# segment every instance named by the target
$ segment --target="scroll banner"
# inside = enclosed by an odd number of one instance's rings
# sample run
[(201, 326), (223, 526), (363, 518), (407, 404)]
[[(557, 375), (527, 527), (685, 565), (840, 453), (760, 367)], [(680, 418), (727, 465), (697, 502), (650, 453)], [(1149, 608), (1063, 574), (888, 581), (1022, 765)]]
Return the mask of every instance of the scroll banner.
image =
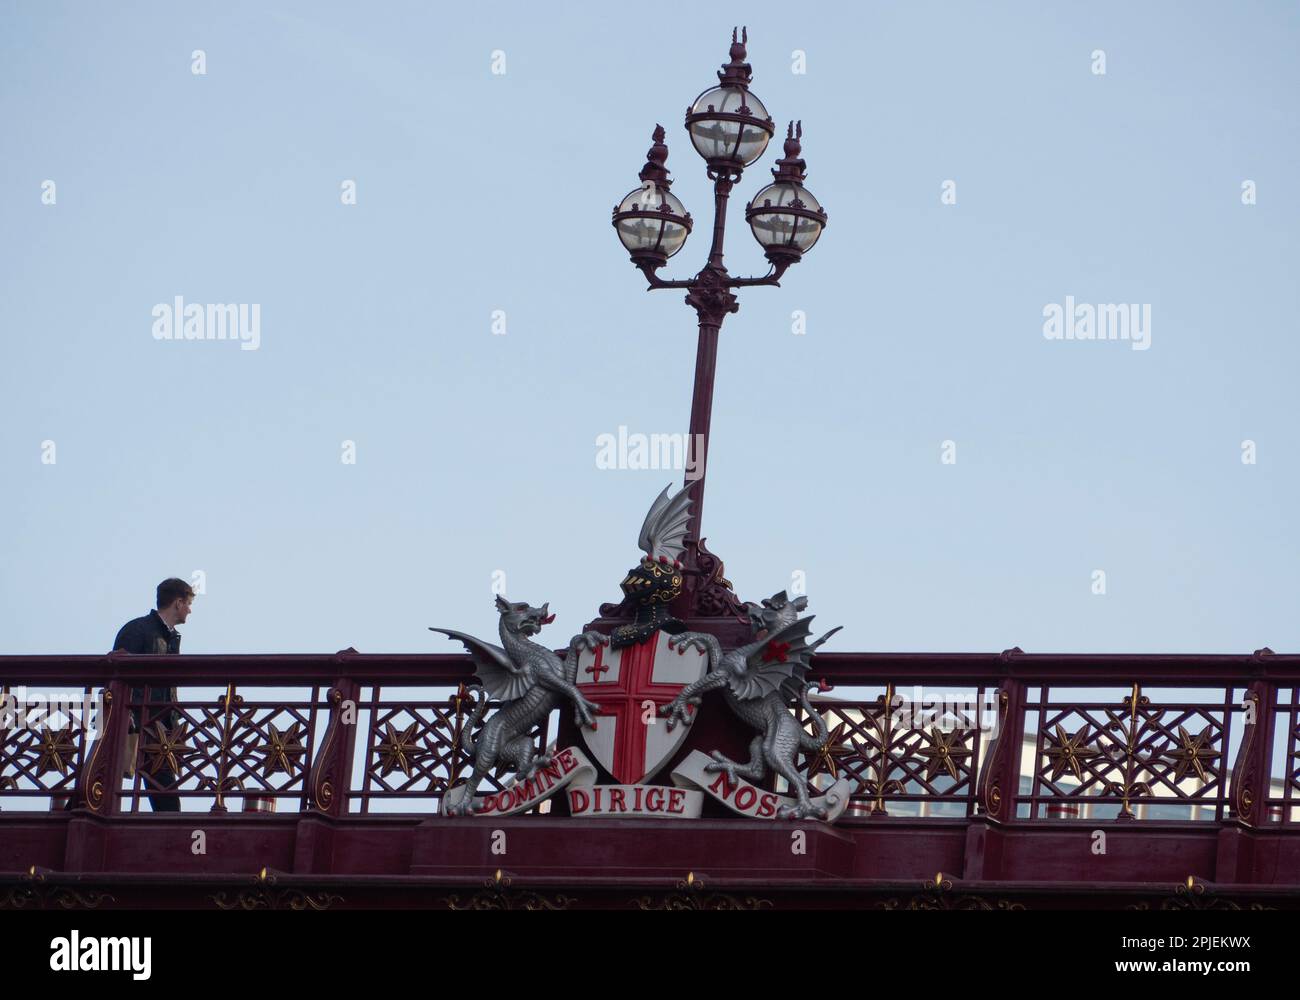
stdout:
[(682, 787), (670, 787), (650, 785), (585, 785), (575, 781), (568, 791), (570, 814), (575, 817), (658, 819), (698, 819), (701, 814), (704, 797), (702, 792)]
[[(551, 763), (539, 769), (528, 781), (520, 782), (516, 779), (500, 791), (475, 798), (472, 808), (472, 816), (505, 816), (526, 811), (572, 783), (592, 784), (596, 776), (596, 766), (576, 747), (569, 747), (562, 750), (550, 750), (552, 757)], [(469, 786), (458, 785), (443, 796), (442, 811), (445, 816), (448, 807), (460, 802)]]
[[(715, 762), (709, 756), (699, 751), (693, 751), (674, 769), (671, 776), (674, 783), (685, 788), (702, 790), (734, 811), (750, 818), (776, 820), (782, 807), (795, 807), (799, 801), (795, 798), (781, 795), (758, 788), (742, 779), (730, 780), (725, 773), (705, 771), (705, 766)], [(812, 803), (827, 810), (825, 822), (834, 822), (847, 808), (853, 785), (849, 780), (841, 778), (821, 795), (811, 799)]]
[[(672, 771), (673, 787), (646, 785), (596, 785), (597, 768), (576, 746), (552, 752), (552, 761), (526, 782), (513, 781), (499, 792), (474, 798), (473, 816), (505, 816), (523, 812), (566, 788), (571, 813), (573, 817), (676, 819), (700, 818), (705, 793), (739, 814), (749, 818), (776, 820), (781, 807), (797, 805), (797, 799), (760, 789), (741, 778), (731, 782), (724, 773), (704, 770), (713, 759), (695, 750)], [(826, 822), (834, 822), (846, 809), (853, 784), (842, 778), (811, 802), (827, 810)], [(467, 785), (460, 785), (445, 793), (442, 812), (462, 799)]]

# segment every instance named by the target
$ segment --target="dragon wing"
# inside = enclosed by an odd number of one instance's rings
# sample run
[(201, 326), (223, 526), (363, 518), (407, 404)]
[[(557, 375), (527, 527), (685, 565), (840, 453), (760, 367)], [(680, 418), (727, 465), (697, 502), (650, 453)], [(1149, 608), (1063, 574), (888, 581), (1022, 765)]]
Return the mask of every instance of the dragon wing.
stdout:
[(737, 687), (738, 681), (751, 693), (747, 697), (764, 696), (781, 688), (791, 697), (796, 688), (804, 683), (812, 656), (818, 647), (839, 631), (840, 627), (834, 628), (818, 639), (810, 643), (808, 639), (814, 617), (810, 615), (786, 626), (763, 640), (747, 657), (745, 676), (733, 679), (732, 686), (738, 697), (743, 697)]
[(505, 650), (500, 647), (459, 631), (430, 627), (431, 631), (439, 632), (461, 642), (469, 653), (474, 664), (476, 674), (482, 682), (490, 697), (502, 701), (512, 701), (524, 695), (533, 685), (532, 671), (527, 665), (516, 669)]
[(683, 489), (669, 499), (668, 492), (670, 487), (666, 486), (653, 503), (641, 528), (637, 546), (655, 561), (664, 555), (670, 560), (679, 560), (684, 550), (684, 539), (687, 531), (691, 501), (687, 490)]

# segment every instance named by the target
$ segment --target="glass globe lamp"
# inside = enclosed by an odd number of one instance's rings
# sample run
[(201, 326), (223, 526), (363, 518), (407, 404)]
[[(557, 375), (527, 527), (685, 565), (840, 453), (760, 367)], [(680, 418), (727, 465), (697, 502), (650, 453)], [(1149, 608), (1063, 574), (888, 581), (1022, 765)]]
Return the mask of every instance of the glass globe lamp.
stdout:
[(653, 134), (653, 144), (647, 155), (647, 162), (640, 172), (641, 186), (628, 193), (613, 210), (613, 224), (620, 239), (635, 264), (641, 267), (661, 267), (682, 248), (692, 227), (692, 219), (680, 200), (670, 192), (671, 182), (665, 165), (668, 153), (662, 126), (657, 125)]
[(774, 169), (775, 180), (756, 194), (746, 207), (746, 218), (756, 239), (763, 248), (767, 259), (774, 264), (797, 262), (817, 241), (827, 223), (827, 215), (818, 200), (804, 187), (805, 161), (800, 158), (802, 129), (791, 122), (785, 145), (785, 155)]
[(761, 101), (744, 87), (718, 86), (702, 93), (687, 112), (686, 125), (694, 146), (710, 167), (743, 168), (749, 166), (762, 156), (774, 131), (773, 123)]

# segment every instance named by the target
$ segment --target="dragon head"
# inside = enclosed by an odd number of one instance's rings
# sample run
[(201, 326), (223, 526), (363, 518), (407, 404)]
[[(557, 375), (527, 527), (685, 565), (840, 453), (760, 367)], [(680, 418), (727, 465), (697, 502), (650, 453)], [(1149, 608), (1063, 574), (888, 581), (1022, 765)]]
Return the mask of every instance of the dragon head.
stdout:
[(549, 624), (554, 620), (554, 615), (549, 613), (548, 602), (539, 607), (533, 607), (524, 602), (511, 603), (498, 595), (496, 599), (496, 606), (501, 618), (502, 627), (512, 633), (527, 637), (535, 635), (540, 632), (542, 626)]
[(756, 635), (763, 633), (773, 634), (796, 620), (799, 613), (806, 609), (809, 599), (803, 595), (790, 599), (784, 590), (769, 598), (763, 599), (761, 605), (747, 602), (746, 607), (751, 625)]

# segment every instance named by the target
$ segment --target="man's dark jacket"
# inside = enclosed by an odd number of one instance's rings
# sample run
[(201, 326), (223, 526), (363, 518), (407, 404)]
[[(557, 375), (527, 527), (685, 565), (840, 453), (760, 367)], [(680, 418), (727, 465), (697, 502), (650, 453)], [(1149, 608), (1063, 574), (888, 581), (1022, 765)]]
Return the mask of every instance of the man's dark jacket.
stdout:
[[(136, 654), (179, 654), (181, 634), (174, 629), (168, 627), (155, 609), (147, 615), (129, 621), (119, 631), (112, 647), (114, 651), (122, 650)], [(175, 688), (150, 687), (150, 699), (155, 705), (175, 699)], [(169, 712), (165, 721), (170, 725), (175, 725), (175, 714)], [(144, 689), (134, 689), (133, 700), (142, 698)], [(136, 731), (138, 724), (136, 713), (132, 712), (132, 731)]]
[(114, 651), (121, 650), (136, 654), (179, 654), (181, 635), (173, 629), (169, 628), (155, 609), (147, 615), (131, 620), (120, 629), (112, 647)]

